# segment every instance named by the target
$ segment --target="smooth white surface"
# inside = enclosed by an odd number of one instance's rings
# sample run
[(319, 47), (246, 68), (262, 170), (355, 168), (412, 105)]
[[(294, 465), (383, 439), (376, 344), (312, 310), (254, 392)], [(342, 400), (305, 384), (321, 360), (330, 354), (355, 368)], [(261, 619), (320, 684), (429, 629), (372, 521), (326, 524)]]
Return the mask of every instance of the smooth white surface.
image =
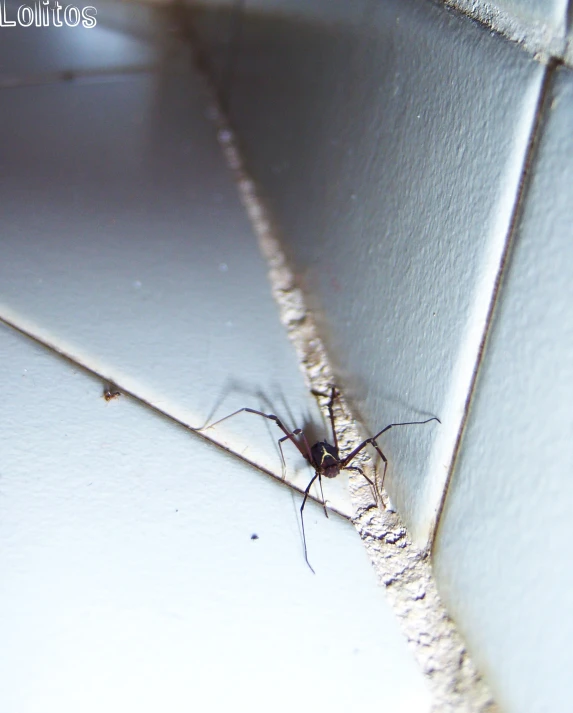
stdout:
[(573, 321), (570, 308), (573, 303), (573, 74), (559, 69), (545, 109), (546, 115), (523, 215), (497, 309), (457, 467), (450, 486), (435, 551), (436, 574), (446, 603), (466, 637), (473, 653), (487, 675), (502, 709), (514, 713), (570, 712), (573, 695), (571, 640), (573, 633), (573, 571), (571, 563), (573, 492), (573, 415)]
[[(24, 79), (30, 75), (35, 77), (62, 71), (91, 71), (150, 66), (157, 61), (158, 55), (157, 49), (133, 37), (126, 36), (104, 26), (96, 14), (96, 26), (89, 29), (82, 26), (70, 27), (65, 24), (60, 28), (52, 24), (48, 27), (23, 27), (18, 24), (14, 27), (0, 27), (0, 83), (11, 79)], [(6, 2), (6, 19), (14, 21), (19, 6), (26, 3), (10, 2)], [(89, 5), (76, 5), (80, 9)]]
[[(360, 19), (363, 13), (367, 10), (368, 0), (358, 0), (351, 2), (344, 0), (329, 0), (328, 5), (318, 2), (310, 2), (306, 0), (263, 0), (248, 0), (248, 12), (261, 12), (303, 18), (307, 20), (317, 20), (323, 23), (326, 20), (333, 22), (346, 22)], [(237, 7), (237, 0), (202, 0), (198, 2), (187, 0), (187, 6), (198, 8), (204, 7), (210, 9), (232, 9)], [(326, 16), (325, 9), (328, 11)]]
[(375, 701), (392, 712), (429, 711), (429, 695), (352, 526), (340, 517), (325, 518), (319, 506), (309, 502), (306, 521), (310, 556), (317, 572), (315, 577), (304, 563), (297, 514), (299, 496), (125, 396), (107, 404), (102, 397), (101, 383), (12, 331), (1, 326), (2, 429), (0, 433), (0, 613), (2, 636), (0, 651), (0, 709), (14, 713), (228, 710), (269, 711), (366, 710)]
[[(152, 73), (5, 90), (0, 125), (2, 168), (0, 180), (3, 202), (2, 259), (0, 263), (0, 315), (189, 425), (197, 428), (245, 406), (278, 414), (290, 429), (314, 423), (319, 441), (326, 433), (315, 403), (309, 396), (271, 295), (266, 268), (218, 144), (197, 76), (179, 60)], [(282, 475), (277, 441), (283, 434), (274, 424), (259, 417), (242, 415), (207, 432), (209, 436), (244, 454), (246, 458)], [(346, 476), (324, 483), (325, 498), (340, 512), (351, 513)], [(312, 474), (294, 447), (287, 447), (287, 479), (304, 490)]]
[(231, 96), (231, 114), (250, 167), (270, 205), (289, 253), (294, 257), (300, 277), (324, 319), (322, 329), (346, 393), (354, 397), (372, 434), (391, 422), (440, 417), (443, 423), (393, 430), (381, 442), (390, 462), (387, 483), (390, 494), (419, 544), (426, 544), (444, 487), (509, 226), (544, 69), (515, 46), (465, 18), (430, 2), (401, 1), (362, 4), (357, 11), (361, 21), (331, 26), (328, 4), (314, 3), (323, 12), (324, 25), (249, 12), (244, 16)]

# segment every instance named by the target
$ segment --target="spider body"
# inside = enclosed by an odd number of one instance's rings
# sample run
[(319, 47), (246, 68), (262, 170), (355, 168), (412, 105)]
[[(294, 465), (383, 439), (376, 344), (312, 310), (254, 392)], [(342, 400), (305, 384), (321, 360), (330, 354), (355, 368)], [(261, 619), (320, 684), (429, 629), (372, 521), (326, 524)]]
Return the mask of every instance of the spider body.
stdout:
[[(441, 423), (437, 417), (432, 417), (423, 421), (393, 423), (388, 425), (374, 436), (364, 440), (348, 454), (341, 459), (334, 419), (333, 404), (339, 393), (333, 385), (331, 389), (330, 397), (327, 405), (334, 443), (330, 445), (329, 441), (320, 441), (310, 446), (303, 430), (298, 428), (290, 432), (275, 414), (267, 414), (251, 408), (242, 408), (215, 422), (207, 428), (211, 428), (225, 420), (243, 412), (255, 414), (275, 422), (285, 435), (278, 440), (284, 472), (286, 465), (282, 445), (288, 439), (298, 450), (315, 472), (303, 493), (304, 497), (300, 508), (301, 524), (305, 560), (311, 571), (315, 573), (308, 559), (303, 512), (313, 483), (318, 479), (325, 515), (328, 517), (322, 489), (322, 477), (331, 479), (337, 477), (342, 470), (354, 470), (364, 477), (376, 491), (374, 484), (365, 474), (359, 466), (349, 465), (367, 445), (372, 445), (385, 464), (380, 489), (381, 490), (383, 486), (388, 464), (386, 457), (377, 443), (377, 439), (384, 433), (394, 427), (399, 426), (424, 424), (434, 420)], [(325, 397), (328, 395), (313, 390), (313, 395)]]
[(103, 395), (104, 399), (109, 402), (110, 401), (121, 396), (121, 392), (117, 386), (111, 382), (105, 382), (104, 384)]
[(330, 444), (326, 441), (316, 442), (311, 448), (310, 451), (311, 458), (309, 462), (314, 471), (327, 478), (334, 478), (339, 475), (341, 468), (341, 463), (339, 455), (338, 448)]

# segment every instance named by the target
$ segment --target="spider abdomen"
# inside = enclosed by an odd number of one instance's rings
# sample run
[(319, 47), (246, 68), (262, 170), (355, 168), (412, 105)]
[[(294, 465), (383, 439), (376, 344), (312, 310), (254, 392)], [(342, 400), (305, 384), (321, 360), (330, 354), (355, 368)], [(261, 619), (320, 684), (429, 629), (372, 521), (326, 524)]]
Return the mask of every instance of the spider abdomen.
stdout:
[(340, 471), (340, 461), (337, 448), (325, 441), (313, 445), (311, 449), (311, 453), (313, 461), (312, 465), (325, 477), (330, 478), (336, 477)]

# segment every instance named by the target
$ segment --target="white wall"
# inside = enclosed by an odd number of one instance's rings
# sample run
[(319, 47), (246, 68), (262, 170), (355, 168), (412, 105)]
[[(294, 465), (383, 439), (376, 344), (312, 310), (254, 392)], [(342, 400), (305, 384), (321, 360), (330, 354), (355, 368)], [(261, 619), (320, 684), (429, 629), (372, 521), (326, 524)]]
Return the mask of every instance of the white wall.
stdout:
[[(270, 5), (247, 0), (230, 84), (222, 87), (249, 166), (274, 216), (299, 277), (321, 320), (322, 332), (346, 393), (352, 395), (371, 433), (390, 422), (439, 415), (443, 424), (392, 432), (383, 443), (391, 465), (386, 485), (419, 545), (429, 544), (439, 526), (434, 562), (442, 593), (482, 668), (488, 675), (502, 708), (511, 711), (567, 711), (573, 690), (567, 673), (573, 666), (567, 640), (572, 635), (570, 571), (559, 543), (571, 542), (573, 494), (567, 480), (571, 470), (570, 367), (573, 357), (571, 279), (571, 186), (573, 150), (570, 144), (573, 73), (568, 67), (556, 70), (541, 59), (565, 45), (565, 4), (504, 3), (502, 10), (546, 46), (539, 55), (455, 10), (422, 0), (348, 3), (333, 10), (328, 3), (275, 2)], [(211, 50), (215, 77), (225, 76), (226, 44), (208, 15), (197, 15), (198, 27)], [(536, 35), (540, 21), (552, 30)], [(557, 648), (558, 662), (549, 656)]]

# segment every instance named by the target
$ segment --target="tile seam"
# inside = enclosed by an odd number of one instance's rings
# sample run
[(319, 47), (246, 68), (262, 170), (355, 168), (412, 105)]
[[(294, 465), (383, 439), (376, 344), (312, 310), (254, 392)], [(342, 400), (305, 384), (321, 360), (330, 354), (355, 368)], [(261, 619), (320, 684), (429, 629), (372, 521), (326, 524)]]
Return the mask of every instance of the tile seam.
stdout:
[[(0, 325), (21, 335), (72, 366), (101, 381), (102, 385), (102, 398), (104, 398), (104, 388), (110, 385), (117, 388), (120, 394), (133, 399), (145, 408), (149, 409), (159, 416), (166, 419), (189, 432), (203, 441), (233, 457), (237, 458), (244, 464), (254, 468), (294, 491), (302, 494), (304, 490), (289, 482), (258, 463), (250, 460), (240, 453), (225, 445), (207, 436), (202, 428), (195, 428), (141, 396), (132, 390), (124, 387), (119, 379), (111, 375), (104, 374), (90, 366), (78, 356), (72, 354), (55, 344), (51, 343), (35, 332), (3, 314), (0, 306)], [(347, 520), (348, 516), (329, 505), (329, 510)], [(309, 498), (317, 502), (316, 498), (309, 493)]]
[(0, 79), (0, 90), (56, 84), (71, 84), (76, 81), (80, 82), (84, 79), (103, 79), (117, 77), (128, 77), (133, 75), (158, 73), (159, 69), (156, 65), (131, 65), (133, 66), (118, 67), (107, 69), (81, 70), (66, 70), (37, 74), (28, 74), (8, 76)]
[[(498, 710), (487, 685), (471, 660), (461, 637), (439, 598), (428, 552), (416, 548), (398, 514), (390, 509), (379, 507), (367, 483), (350, 471), (349, 476), (352, 502), (355, 513), (352, 520), (368, 553), (377, 575), (416, 659), (429, 684), (433, 700), (432, 713), (493, 713)], [(333, 384), (334, 375), (312, 314), (305, 304), (305, 299), (282, 249), (280, 236), (247, 171), (234, 134), (220, 101), (208, 69), (208, 63), (191, 25), (187, 25), (187, 36), (193, 47), (195, 63), (201, 76), (209, 104), (209, 114), (215, 125), (222, 150), (235, 177), (239, 194), (257, 237), (261, 251), (267, 262), (272, 293), (278, 305), (280, 319), (294, 347), (308, 388), (324, 392)], [(343, 396), (336, 406), (336, 423), (339, 440), (343, 453), (361, 439), (361, 432)], [(375, 472), (372, 460), (366, 454), (360, 463), (373, 478)], [(325, 416), (325, 399), (321, 399), (322, 412)], [(389, 503), (384, 492), (381, 496), (383, 504)]]
[(463, 416), (461, 420), (445, 484), (429, 538), (429, 550), (434, 550), (441, 519), (444, 511), (448, 491), (455, 472), (471, 410), (472, 402), (478, 386), (479, 378), (492, 328), (504, 278), (515, 241), (519, 223), (529, 187), (529, 177), (540, 136), (548, 92), (555, 68), (561, 63), (554, 61), (544, 69), (537, 104), (529, 138), (524, 157), (514, 205), (509, 223), (506, 239), (494, 283), (491, 297), (469, 387), (464, 405)]

